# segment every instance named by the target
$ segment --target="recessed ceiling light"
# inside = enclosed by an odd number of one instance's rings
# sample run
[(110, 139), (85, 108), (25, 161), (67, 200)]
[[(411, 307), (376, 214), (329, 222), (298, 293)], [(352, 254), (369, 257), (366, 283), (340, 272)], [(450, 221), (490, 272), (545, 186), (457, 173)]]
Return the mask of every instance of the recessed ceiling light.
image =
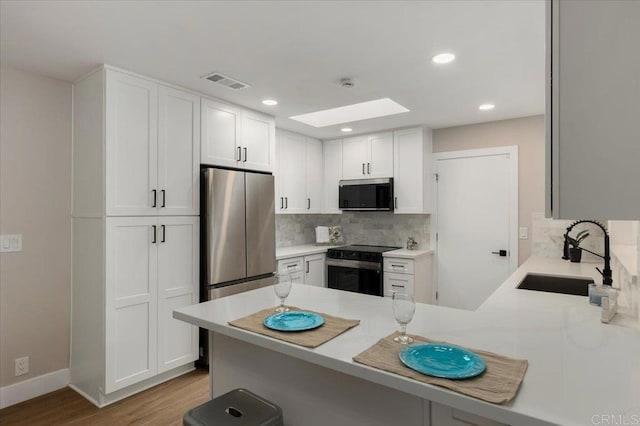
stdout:
[(341, 131), (344, 132), (350, 132), (354, 129), (346, 127), (345, 128), (341, 128)]
[(323, 127), (350, 122), (392, 115), (407, 112), (410, 110), (388, 98), (374, 100), (310, 113), (288, 117), (294, 120), (316, 127)]
[(491, 110), (495, 108), (495, 106), (494, 104), (486, 103), (488, 104), (483, 104), (478, 107), (478, 109), (482, 111), (486, 111)]
[(271, 99), (266, 99), (262, 101), (263, 104), (269, 106), (273, 106), (278, 105), (278, 101)]
[(455, 59), (455, 55), (451, 53), (441, 53), (443, 54), (439, 54), (432, 57), (432, 61), (437, 64), (444, 64), (452, 62)]

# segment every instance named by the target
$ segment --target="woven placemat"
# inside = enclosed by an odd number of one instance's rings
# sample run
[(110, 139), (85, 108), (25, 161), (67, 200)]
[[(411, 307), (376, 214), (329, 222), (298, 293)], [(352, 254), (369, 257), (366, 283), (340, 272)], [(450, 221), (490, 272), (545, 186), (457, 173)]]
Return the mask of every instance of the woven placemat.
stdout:
[[(526, 372), (529, 361), (510, 358), (483, 350), (468, 349), (483, 358), (486, 363), (486, 370), (480, 375), (473, 378), (458, 380), (445, 379), (424, 375), (405, 366), (399, 359), (399, 352), (405, 346), (393, 341), (393, 338), (400, 333), (396, 332), (379, 341), (352, 359), (356, 362), (413, 379), (421, 382), (442, 387), (492, 403), (501, 404), (514, 398)], [(416, 343), (445, 343), (435, 341), (419, 336), (411, 335)]]
[[(255, 313), (229, 322), (230, 325), (250, 331), (309, 348), (315, 348), (356, 326), (360, 323), (360, 320), (346, 319), (308, 310), (303, 310), (307, 312), (312, 312), (322, 316), (326, 322), (323, 325), (315, 329), (295, 332), (283, 332), (269, 329), (262, 324), (266, 317), (275, 313), (275, 308), (268, 308)], [(287, 306), (290, 311), (301, 311), (302, 309), (295, 307)]]

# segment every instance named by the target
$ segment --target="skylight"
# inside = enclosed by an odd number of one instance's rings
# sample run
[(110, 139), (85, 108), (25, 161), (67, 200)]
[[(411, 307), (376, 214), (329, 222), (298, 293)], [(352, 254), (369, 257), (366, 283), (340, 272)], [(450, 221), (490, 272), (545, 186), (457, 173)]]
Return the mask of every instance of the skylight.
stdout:
[(288, 117), (294, 120), (316, 127), (323, 127), (362, 120), (392, 115), (407, 112), (410, 110), (388, 98), (374, 100), (310, 113)]

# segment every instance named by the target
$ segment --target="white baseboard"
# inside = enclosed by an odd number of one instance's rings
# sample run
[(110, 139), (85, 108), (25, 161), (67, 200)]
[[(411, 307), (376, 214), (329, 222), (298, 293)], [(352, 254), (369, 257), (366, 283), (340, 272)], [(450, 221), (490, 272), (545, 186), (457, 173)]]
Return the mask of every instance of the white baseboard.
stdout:
[(68, 386), (70, 379), (70, 370), (67, 368), (42, 375), (17, 383), (0, 388), (0, 409), (13, 405)]

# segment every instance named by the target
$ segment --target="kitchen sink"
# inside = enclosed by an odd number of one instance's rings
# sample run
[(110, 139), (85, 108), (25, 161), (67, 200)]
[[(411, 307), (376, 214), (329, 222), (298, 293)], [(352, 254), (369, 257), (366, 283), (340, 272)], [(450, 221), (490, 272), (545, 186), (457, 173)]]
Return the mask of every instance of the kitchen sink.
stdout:
[(595, 282), (593, 279), (578, 278), (574, 278), (559, 276), (531, 274), (527, 274), (517, 287), (518, 289), (522, 289), (565, 294), (573, 295), (588, 296), (588, 285)]

